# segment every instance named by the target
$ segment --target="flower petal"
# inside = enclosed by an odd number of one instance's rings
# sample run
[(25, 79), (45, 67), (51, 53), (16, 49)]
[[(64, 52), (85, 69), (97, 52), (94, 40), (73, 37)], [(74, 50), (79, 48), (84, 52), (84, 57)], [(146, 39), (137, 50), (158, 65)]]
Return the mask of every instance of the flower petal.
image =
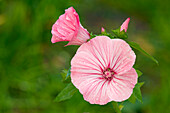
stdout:
[(135, 62), (136, 56), (135, 54), (128, 44), (124, 41), (120, 39), (113, 39), (112, 42), (113, 42), (112, 46), (113, 50), (112, 48), (112, 54), (110, 54), (110, 67), (116, 74), (120, 74), (126, 72), (131, 69)]
[(115, 73), (120, 74), (125, 72), (131, 69), (135, 62), (136, 56), (135, 54), (128, 44), (124, 41), (120, 39), (110, 39), (109, 37), (105, 36), (97, 36), (89, 41), (88, 43), (84, 44), (78, 49), (77, 53), (81, 51), (85, 51), (93, 55), (95, 59), (97, 59), (104, 68), (104, 69), (108, 68), (112, 69)]
[(89, 70), (93, 70), (93, 72), (96, 71), (96, 73), (101, 74), (102, 74), (103, 68), (101, 65), (101, 63), (91, 54), (87, 54), (89, 53), (83, 51), (81, 52), (77, 55), (74, 57), (73, 58), (71, 62), (72, 67), (71, 68), (72, 73), (73, 71), (77, 71), (78, 69), (82, 69), (78, 72), (83, 72), (84, 70), (84, 73), (91, 73), (89, 72), (93, 73)]
[(83, 95), (83, 96), (85, 100), (90, 102), (92, 104), (98, 104), (103, 105), (108, 103), (108, 101), (109, 103), (111, 99), (108, 97), (107, 92), (107, 88), (108, 82), (107, 80), (103, 81), (105, 80), (99, 80), (95, 82), (89, 85), (91, 86), (87, 89), (86, 90), (84, 94)]
[(108, 67), (109, 63), (110, 46), (111, 43), (112, 45), (111, 39), (109, 37), (105, 36), (98, 36), (92, 39), (88, 42), (84, 44), (78, 49), (77, 53), (81, 52), (82, 51), (88, 52), (87, 53), (92, 55), (95, 58), (93, 59), (99, 60), (97, 61), (101, 63), (100, 64), (104, 69)]
[(123, 101), (129, 98), (133, 92), (133, 87), (134, 89), (136, 82), (137, 84), (137, 78), (138, 76), (134, 68), (133, 68), (127, 72), (123, 74), (117, 75), (115, 75), (108, 85), (107, 93), (111, 100), (112, 99), (114, 101), (121, 102), (119, 101)]
[(78, 32), (76, 35), (76, 36), (73, 37), (67, 45), (80, 45), (86, 42), (90, 37), (90, 35), (86, 29), (85, 30), (81, 24), (80, 24)]
[(99, 77), (94, 74), (95, 75), (91, 74), (81, 74), (81, 76), (79, 76), (80, 74), (72, 72), (74, 73), (71, 75), (75, 75), (71, 77), (73, 78), (72, 80), (73, 84), (78, 88), (81, 94), (83, 94), (84, 99), (92, 104), (98, 104), (103, 105), (109, 102), (110, 100), (107, 94), (107, 89), (108, 81), (103, 78)]

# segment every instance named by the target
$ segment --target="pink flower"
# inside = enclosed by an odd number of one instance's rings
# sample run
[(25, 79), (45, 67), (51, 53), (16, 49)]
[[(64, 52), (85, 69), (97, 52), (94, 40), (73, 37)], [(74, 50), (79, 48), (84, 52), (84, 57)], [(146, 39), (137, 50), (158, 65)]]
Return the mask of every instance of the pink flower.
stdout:
[(127, 18), (123, 24), (122, 23), (121, 27), (120, 31), (122, 31), (124, 28), (125, 32), (127, 32), (128, 26), (130, 19), (131, 18)]
[(90, 36), (87, 30), (85, 29), (84, 29), (79, 20), (79, 16), (78, 15), (73, 7), (71, 7), (66, 10), (65, 9), (65, 14), (61, 15), (59, 18), (52, 27), (52, 32), (51, 30), (52, 36), (51, 42), (54, 43), (61, 41), (68, 41), (70, 42), (66, 45), (80, 45), (86, 42), (90, 37)]
[(71, 62), (71, 80), (75, 87), (79, 89), (80, 93), (83, 94), (84, 99), (92, 104), (98, 104), (102, 105), (106, 104), (111, 101), (116, 101), (118, 102), (123, 101), (127, 99), (131, 96), (134, 87), (137, 82), (137, 74), (135, 70), (132, 66), (134, 65), (136, 57), (135, 53), (133, 51), (128, 44), (124, 41), (120, 39), (110, 39), (109, 37), (105, 36), (97, 36), (88, 42), (81, 45)]

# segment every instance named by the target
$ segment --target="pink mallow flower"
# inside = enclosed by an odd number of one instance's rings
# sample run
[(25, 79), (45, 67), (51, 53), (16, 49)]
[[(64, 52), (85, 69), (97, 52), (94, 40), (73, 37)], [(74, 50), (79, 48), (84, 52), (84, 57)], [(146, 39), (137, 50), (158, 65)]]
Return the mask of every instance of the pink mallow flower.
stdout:
[(121, 32), (124, 28), (125, 32), (127, 32), (129, 21), (130, 23), (130, 18), (127, 18), (121, 26), (120, 30)]
[(78, 15), (73, 7), (69, 7), (71, 8), (66, 9), (64, 14), (59, 17), (59, 18), (52, 27), (52, 32), (51, 30), (52, 36), (51, 42), (54, 43), (61, 41), (68, 41), (70, 42), (66, 45), (80, 45), (86, 42), (90, 37), (90, 36), (89, 32), (85, 29), (84, 29), (79, 20), (79, 16)]
[(119, 102), (123, 101), (127, 99), (131, 96), (134, 87), (137, 82), (137, 78), (138, 78), (137, 74), (135, 70), (132, 66), (134, 65), (136, 57), (135, 53), (133, 51), (128, 44), (124, 41), (120, 39), (110, 39), (109, 37), (105, 36), (97, 36), (89, 41), (89, 42), (82, 44), (73, 58), (71, 62), (71, 80), (75, 87), (79, 89), (80, 93), (83, 95), (84, 99), (92, 104), (98, 104), (102, 105), (106, 104), (111, 101), (115, 101)]

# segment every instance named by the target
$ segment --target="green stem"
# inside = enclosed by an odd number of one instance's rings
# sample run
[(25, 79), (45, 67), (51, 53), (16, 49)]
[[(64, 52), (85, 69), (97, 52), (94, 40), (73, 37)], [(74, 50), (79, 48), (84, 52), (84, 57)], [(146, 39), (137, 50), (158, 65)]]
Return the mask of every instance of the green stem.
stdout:
[(121, 110), (120, 110), (117, 102), (112, 101), (113, 108), (115, 113), (121, 113)]

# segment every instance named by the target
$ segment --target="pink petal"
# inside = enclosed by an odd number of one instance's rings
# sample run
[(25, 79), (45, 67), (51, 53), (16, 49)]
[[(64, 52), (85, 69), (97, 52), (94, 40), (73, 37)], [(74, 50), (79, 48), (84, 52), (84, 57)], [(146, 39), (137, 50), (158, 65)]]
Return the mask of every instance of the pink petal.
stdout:
[(129, 21), (130, 23), (130, 18), (127, 18), (123, 24), (121, 26), (120, 30), (121, 32), (124, 28), (125, 32), (127, 32)]
[(67, 31), (67, 34), (71, 33), (75, 31), (75, 27), (73, 26), (74, 27), (68, 26), (68, 24), (63, 22), (62, 20), (58, 26), (59, 27), (65, 31), (66, 33)]
[(138, 76), (135, 70), (135, 69), (132, 68), (132, 69), (127, 72), (123, 74), (117, 75), (115, 75), (108, 85), (107, 93), (111, 100), (112, 99), (114, 101), (121, 102), (119, 101), (123, 101), (129, 98), (133, 92), (133, 89), (135, 85), (137, 82), (137, 78)]
[(109, 103), (111, 99), (108, 97), (107, 93), (107, 89), (108, 81), (99, 80), (95, 82), (94, 81), (91, 85), (90, 83), (88, 90), (87, 88), (85, 92), (83, 95), (84, 99), (92, 104), (96, 104), (103, 105), (108, 103), (108, 101)]
[[(62, 25), (65, 24), (65, 25), (68, 29), (72, 29), (74, 31), (76, 28), (77, 26), (73, 23), (76, 21), (70, 21), (72, 20), (68, 17), (68, 13), (67, 15), (66, 14), (62, 15), (58, 18), (60, 19), (55, 22)], [(61, 21), (60, 22), (60, 20), (61, 20)]]
[(73, 65), (71, 69), (72, 72), (76, 71), (80, 69), (79, 73), (93, 73), (89, 70), (93, 70), (92, 71), (97, 73), (95, 74), (101, 74), (104, 68), (105, 67), (101, 66), (101, 64), (93, 55), (83, 51), (81, 52), (79, 52), (79, 54), (74, 56), (72, 60), (71, 61), (71, 65)]
[(110, 54), (110, 67), (115, 73), (120, 74), (126, 72), (131, 69), (135, 62), (136, 56), (135, 54), (128, 44), (124, 41), (120, 39), (113, 39), (112, 42), (113, 42), (112, 46), (113, 50), (112, 48), (112, 54)]
[(85, 30), (81, 24), (80, 25), (77, 35), (73, 37), (67, 45), (80, 45), (86, 42), (90, 37), (90, 35), (86, 29)]
[(92, 39), (88, 42), (84, 44), (78, 49), (77, 53), (81, 51), (85, 51), (89, 54), (93, 55), (94, 57), (94, 59), (98, 60), (99, 63), (100, 61), (100, 65), (106, 68), (109, 64), (109, 52), (110, 48), (109, 47), (111, 43), (112, 45), (112, 42), (110, 38), (106, 36), (98, 36)]
[(63, 39), (58, 37), (54, 35), (53, 35), (51, 39), (52, 44), (53, 43), (63, 41), (67, 41), (67, 39)]
[(82, 45), (82, 47), (78, 49), (77, 53), (81, 51), (85, 51), (93, 55), (95, 59), (96, 59), (100, 62), (101, 66), (103, 66), (104, 69), (108, 68), (113, 69), (114, 72), (118, 74), (119, 73), (123, 73), (131, 69), (135, 62), (136, 56), (135, 54), (128, 44), (124, 41), (120, 39), (110, 39), (109, 37), (105, 36), (98, 36), (92, 39), (86, 44)]
[(106, 90), (107, 88), (108, 81), (105, 80), (100, 78), (100, 76), (98, 76), (95, 74), (87, 74), (77, 73), (73, 72), (72, 77), (72, 81), (75, 86), (79, 89), (80, 93), (82, 93), (85, 100), (91, 103), (92, 104), (98, 104), (103, 105), (109, 102), (111, 100), (108, 97)]

